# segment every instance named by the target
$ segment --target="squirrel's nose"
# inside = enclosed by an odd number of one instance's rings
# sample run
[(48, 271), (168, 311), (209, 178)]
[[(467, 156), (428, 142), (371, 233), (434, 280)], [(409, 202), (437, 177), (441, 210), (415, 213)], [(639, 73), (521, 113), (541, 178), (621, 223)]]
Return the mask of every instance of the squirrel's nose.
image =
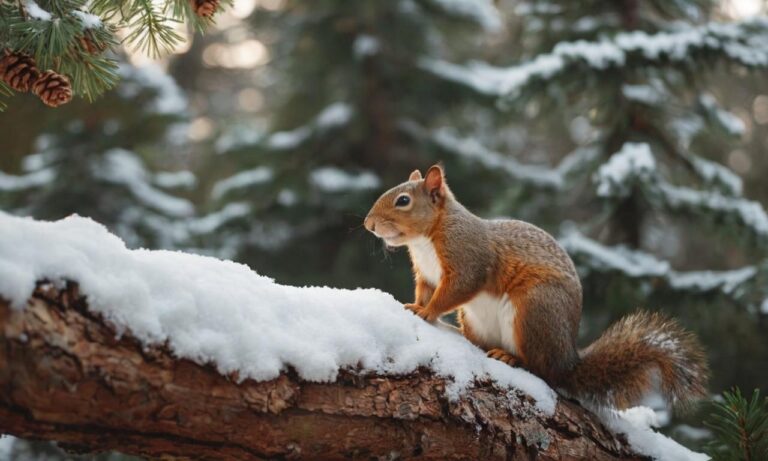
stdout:
[(375, 232), (375, 220), (369, 216), (367, 216), (364, 221), (364, 225), (367, 230), (371, 232)]

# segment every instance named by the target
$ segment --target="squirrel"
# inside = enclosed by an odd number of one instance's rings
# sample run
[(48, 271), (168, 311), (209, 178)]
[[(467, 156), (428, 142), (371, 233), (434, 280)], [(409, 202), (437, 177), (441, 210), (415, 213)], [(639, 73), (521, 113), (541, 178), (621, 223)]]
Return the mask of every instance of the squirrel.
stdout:
[(458, 202), (448, 187), (442, 167), (434, 164), (423, 176), (418, 170), (412, 172), (407, 181), (387, 191), (377, 200), (364, 220), (365, 228), (383, 240), (388, 247), (408, 247), (415, 277), (415, 301), (404, 306), (426, 321), (434, 322), (443, 314), (457, 310), (461, 333), (490, 357), (531, 372), (565, 394), (587, 405), (624, 409), (637, 404), (658, 382), (663, 397), (674, 406), (684, 406), (706, 395), (708, 368), (703, 348), (693, 334), (686, 331), (675, 321), (660, 314), (639, 311), (620, 320), (587, 348), (578, 350), (577, 341), (582, 305), (582, 288), (573, 261), (553, 237), (542, 229), (523, 221), (506, 219), (485, 220), (475, 215)]

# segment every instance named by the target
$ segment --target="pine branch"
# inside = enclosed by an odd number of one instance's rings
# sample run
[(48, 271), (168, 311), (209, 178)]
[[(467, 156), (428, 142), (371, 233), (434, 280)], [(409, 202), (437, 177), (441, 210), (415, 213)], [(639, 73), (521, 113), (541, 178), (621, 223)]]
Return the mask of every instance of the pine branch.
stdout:
[(714, 403), (710, 419), (705, 424), (714, 431), (716, 439), (706, 447), (708, 454), (716, 461), (755, 461), (768, 459), (768, 398), (761, 398), (759, 389), (755, 389), (750, 400), (742, 396), (740, 389), (734, 387), (733, 391), (723, 392), (723, 401)]
[[(115, 86), (118, 80), (117, 64), (107, 51), (126, 46), (155, 58), (173, 50), (185, 37), (176, 29), (177, 25), (186, 21), (199, 31), (212, 22), (211, 14), (218, 9), (219, 0), (165, 0), (161, 3), (150, 0), (96, 0), (90, 3), (90, 11), (86, 11), (86, 2), (81, 0), (21, 0), (15, 1), (0, 0), (0, 50), (7, 49), (13, 52), (31, 55), (40, 72), (50, 70), (68, 77), (74, 94), (92, 100)], [(12, 94), (12, 90), (25, 91), (30, 87), (14, 88), (6, 82), (0, 89), (0, 97)], [(116, 33), (122, 29), (126, 31), (125, 38), (121, 41), (116, 38)], [(6, 79), (6, 75), (0, 75), (0, 80)]]

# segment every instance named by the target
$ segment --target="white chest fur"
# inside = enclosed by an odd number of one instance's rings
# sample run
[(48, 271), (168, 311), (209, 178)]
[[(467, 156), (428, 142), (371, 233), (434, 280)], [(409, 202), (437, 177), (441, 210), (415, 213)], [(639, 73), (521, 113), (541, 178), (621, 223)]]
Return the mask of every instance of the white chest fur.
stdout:
[(426, 237), (421, 236), (411, 240), (408, 244), (409, 252), (414, 265), (424, 279), (433, 286), (437, 286), (442, 275), (442, 268), (434, 246), (430, 239)]
[(506, 294), (499, 298), (486, 292), (482, 292), (463, 306), (464, 314), (464, 321), (469, 327), (479, 343), (487, 348), (501, 348), (513, 354), (518, 354), (514, 326), (516, 311), (515, 307)]

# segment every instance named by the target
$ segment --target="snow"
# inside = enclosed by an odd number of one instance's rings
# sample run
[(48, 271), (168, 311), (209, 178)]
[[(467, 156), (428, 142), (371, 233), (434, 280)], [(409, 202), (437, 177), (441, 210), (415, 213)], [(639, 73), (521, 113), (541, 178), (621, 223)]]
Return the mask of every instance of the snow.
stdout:
[(660, 260), (650, 254), (630, 249), (624, 246), (608, 247), (583, 235), (574, 228), (566, 228), (559, 240), (560, 244), (573, 256), (578, 255), (587, 255), (590, 259), (590, 266), (596, 268), (604, 270), (615, 270), (626, 274), (631, 277), (664, 277), (670, 272), (671, 268), (668, 262)]
[(359, 59), (377, 54), (379, 52), (381, 45), (378, 38), (368, 35), (363, 34), (356, 37), (353, 46), (353, 53), (355, 57)]
[(189, 220), (186, 226), (195, 234), (206, 234), (213, 233), (226, 223), (239, 218), (246, 217), (251, 215), (251, 207), (248, 203), (242, 202), (227, 203), (223, 208), (217, 211), (201, 217)]
[(658, 190), (667, 205), (674, 209), (696, 210), (703, 209), (729, 216), (734, 217), (744, 225), (748, 227), (757, 235), (761, 237), (768, 237), (768, 216), (760, 203), (742, 198), (726, 196), (719, 192), (693, 189), (664, 183), (658, 184)]
[(645, 143), (625, 143), (620, 150), (610, 157), (608, 161), (600, 166), (595, 175), (598, 196), (606, 197), (624, 196), (630, 192), (632, 184), (636, 179), (646, 181), (652, 178), (656, 170), (656, 163), (649, 145)]
[(265, 183), (271, 181), (274, 175), (272, 169), (268, 167), (257, 167), (249, 170), (242, 171), (216, 183), (212, 190), (212, 195), (214, 199), (219, 199), (231, 191)]
[(241, 379), (271, 380), (290, 367), (303, 379), (318, 382), (335, 381), (340, 369), (359, 369), (365, 372), (400, 375), (425, 367), (447, 380), (446, 395), (453, 400), (477, 380), (489, 380), (503, 389), (516, 388), (532, 396), (541, 412), (553, 414), (557, 395), (539, 378), (490, 358), (458, 334), (440, 329), (414, 316), (390, 295), (374, 289), (343, 290), (324, 287), (296, 287), (277, 284), (274, 280), (255, 273), (245, 265), (203, 256), (169, 251), (131, 250), (117, 237), (90, 219), (74, 216), (52, 223), (0, 214), (0, 291), (17, 310), (23, 308), (37, 281), (45, 279), (57, 284), (64, 280), (77, 280), (91, 310), (114, 325), (119, 335), (128, 331), (146, 346), (166, 345), (175, 356), (215, 366), (222, 375), (237, 371)]
[(0, 459), (5, 460), (10, 460), (13, 448), (13, 445), (16, 439), (16, 438), (12, 436), (0, 435)]
[(49, 12), (43, 9), (33, 0), (24, 0), (24, 6), (27, 14), (30, 18), (43, 21), (52, 21), (52, 14)]
[(643, 84), (632, 85), (628, 84), (624, 84), (622, 87), (622, 92), (623, 96), (630, 100), (640, 102), (649, 105), (656, 105), (664, 103), (667, 99), (667, 95), (662, 86), (661, 89), (655, 85)]
[(486, 148), (476, 139), (471, 137), (465, 138), (459, 137), (451, 128), (441, 128), (434, 131), (430, 139), (443, 149), (461, 156), (473, 162), (477, 162), (490, 169), (500, 169), (515, 179), (542, 186), (556, 189), (562, 187), (563, 179), (557, 170), (541, 166), (522, 164), (513, 158)]
[(728, 133), (738, 137), (744, 135), (746, 128), (744, 122), (737, 116), (727, 111), (720, 108), (715, 98), (710, 94), (704, 94), (699, 97), (699, 100), (704, 108), (712, 114), (719, 125)]
[(182, 171), (168, 172), (159, 172), (154, 175), (154, 182), (159, 186), (165, 188), (193, 188), (197, 183), (197, 179), (191, 171), (183, 170)]
[(322, 167), (315, 170), (310, 173), (310, 182), (316, 187), (325, 192), (329, 192), (333, 193), (347, 191), (377, 189), (380, 185), (380, 179), (373, 172), (363, 171), (356, 174), (350, 173), (335, 167)]
[(547, 79), (564, 74), (569, 70), (571, 65), (585, 64), (598, 71), (625, 65), (629, 58), (638, 57), (644, 61), (665, 61), (679, 62), (689, 59), (692, 53), (706, 51), (720, 51), (733, 60), (747, 66), (768, 66), (768, 41), (765, 34), (768, 29), (768, 18), (761, 17), (730, 24), (713, 22), (698, 26), (686, 26), (673, 31), (650, 34), (643, 31), (623, 32), (609, 38), (591, 42), (582, 40), (558, 43), (550, 53), (539, 55), (532, 60), (507, 68), (501, 68), (475, 61), (462, 65), (422, 57), (418, 64), (421, 68), (437, 76), (472, 88), (478, 92), (494, 96), (516, 97), (524, 86), (535, 80)]
[(479, 24), (485, 30), (489, 32), (496, 32), (502, 29), (503, 22), (500, 13), (492, 0), (429, 0), (430, 2), (446, 12), (457, 16), (461, 16), (472, 20)]
[(741, 288), (746, 284), (755, 280), (758, 275), (758, 269), (754, 266), (747, 266), (737, 269), (721, 271), (675, 271), (668, 262), (658, 259), (652, 254), (622, 246), (609, 247), (587, 237), (573, 227), (564, 229), (559, 242), (573, 257), (588, 258), (587, 264), (589, 268), (606, 271), (617, 271), (634, 278), (656, 278), (664, 280), (672, 289), (697, 293), (704, 293), (716, 291), (728, 296), (738, 296)]
[(669, 278), (670, 284), (673, 288), (681, 290), (694, 290), (700, 292), (704, 292), (717, 290), (727, 294), (732, 294), (740, 287), (755, 277), (758, 272), (757, 268), (753, 266), (747, 266), (742, 268), (730, 271), (691, 271), (683, 273), (671, 273)]
[(73, 10), (72, 13), (79, 18), (82, 24), (84, 29), (94, 29), (102, 27), (102, 21), (100, 17), (96, 15), (83, 11), (77, 10)]
[(184, 217), (192, 215), (194, 211), (194, 207), (189, 201), (169, 195), (152, 186), (149, 182), (149, 175), (140, 159), (133, 152), (119, 148), (114, 148), (105, 152), (100, 164), (94, 167), (94, 174), (103, 180), (116, 184), (122, 185), (128, 188), (137, 200), (149, 207), (174, 217)]
[(38, 187), (47, 184), (54, 180), (55, 176), (54, 171), (49, 168), (44, 168), (25, 175), (19, 176), (10, 175), (0, 171), (0, 191), (18, 191)]
[(709, 183), (717, 184), (722, 186), (726, 193), (733, 195), (741, 195), (743, 190), (743, 184), (741, 178), (726, 167), (720, 164), (691, 154), (688, 158), (697, 174), (703, 179)]
[(257, 133), (239, 140), (231, 140), (224, 147), (229, 150), (246, 146), (250, 144), (260, 144), (272, 150), (288, 150), (297, 148), (317, 133), (321, 133), (331, 129), (346, 125), (355, 113), (347, 103), (337, 102), (326, 107), (315, 116), (308, 124), (291, 130), (276, 132), (269, 135)]
[(671, 461), (703, 461), (711, 459), (702, 453), (697, 453), (692, 451), (660, 433), (656, 432), (651, 428), (659, 425), (655, 413), (651, 408), (643, 407), (635, 407), (621, 411), (607, 411), (600, 415), (603, 423), (615, 432), (626, 434), (630, 446), (639, 453), (644, 454), (658, 460)]
[(131, 99), (138, 95), (145, 88), (153, 89), (157, 94), (152, 100), (149, 109), (158, 114), (177, 115), (183, 114), (187, 109), (187, 100), (183, 92), (172, 77), (171, 77), (158, 66), (153, 64), (138, 67), (122, 63), (117, 67), (122, 80), (117, 89), (121, 97), (125, 99)]

